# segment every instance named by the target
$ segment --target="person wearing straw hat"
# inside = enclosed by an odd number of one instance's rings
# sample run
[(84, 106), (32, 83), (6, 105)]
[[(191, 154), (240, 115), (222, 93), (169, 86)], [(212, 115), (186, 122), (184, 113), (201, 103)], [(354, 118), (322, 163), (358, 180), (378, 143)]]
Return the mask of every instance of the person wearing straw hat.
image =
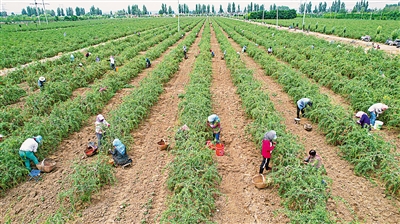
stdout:
[(378, 114), (382, 114), (385, 110), (389, 108), (388, 106), (382, 103), (376, 103), (369, 107), (368, 112), (369, 110), (370, 116), (370, 122), (371, 126), (374, 126), (375, 124), (376, 118), (380, 115)]
[(98, 114), (96, 118), (95, 125), (96, 136), (98, 140), (98, 147), (102, 146), (101, 145), (101, 141), (103, 137), (105, 134), (105, 128), (110, 126), (111, 125), (107, 122), (102, 114)]
[(2, 142), (4, 137), (1, 133), (0, 136), (0, 142)]
[(114, 161), (114, 165), (120, 165), (122, 166), (128, 163), (132, 163), (132, 159), (130, 158), (129, 157), (126, 152), (126, 148), (124, 144), (118, 139), (114, 139), (113, 143), (114, 149), (114, 151), (111, 150), (109, 151), (112, 155)]
[(271, 169), (269, 166), (272, 150), (274, 150), (274, 149), (276, 145), (276, 141), (273, 141), (277, 139), (276, 131), (272, 130), (265, 133), (262, 142), (261, 153), (263, 157), (262, 163), (261, 163), (260, 167), (259, 174), (262, 174), (265, 168), (266, 171), (267, 169), (267, 171)]
[(356, 117), (361, 119), (356, 122), (361, 125), (362, 128), (369, 128), (370, 131), (370, 119), (366, 113), (362, 111), (358, 111), (355, 116)]
[(297, 118), (300, 119), (300, 110), (302, 114), (302, 117), (306, 116), (305, 115), (305, 109), (308, 104), (311, 108), (313, 104), (312, 101), (308, 98), (301, 98), (301, 99), (297, 101)]
[(217, 142), (215, 143), (220, 143), (220, 138), (219, 140), (221, 128), (220, 119), (216, 114), (213, 114), (209, 116), (207, 120), (207, 125), (212, 128), (214, 140)]
[(40, 89), (40, 90), (44, 90), (44, 84), (46, 80), (45, 81), (45, 77), (41, 76), (42, 77), (39, 77), (38, 81), (38, 85)]
[(309, 153), (309, 155), (304, 161), (305, 164), (308, 164), (316, 168), (320, 168), (322, 165), (322, 158), (317, 154), (315, 150), (310, 150)]
[(34, 161), (32, 162), (38, 167), (36, 168), (40, 169), (40, 165), (38, 160), (34, 154), (37, 150), (39, 146), (40, 142), (41, 144), (43, 140), (42, 136), (39, 135), (34, 137), (26, 139), (22, 144), (20, 148), (19, 153), (20, 157), (24, 160), (26, 168), (30, 171), (31, 171), (30, 161)]

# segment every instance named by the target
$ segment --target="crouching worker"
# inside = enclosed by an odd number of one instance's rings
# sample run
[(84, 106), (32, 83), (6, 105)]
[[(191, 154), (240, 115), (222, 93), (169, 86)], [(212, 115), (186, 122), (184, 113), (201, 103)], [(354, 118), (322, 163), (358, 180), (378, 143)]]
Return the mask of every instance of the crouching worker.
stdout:
[(124, 144), (118, 139), (114, 139), (113, 143), (114, 149), (114, 151), (110, 150), (110, 152), (112, 155), (114, 161), (114, 165), (116, 166), (120, 165), (122, 166), (132, 162), (132, 161), (129, 157), (126, 152), (126, 148)]
[(311, 108), (313, 104), (312, 101), (308, 98), (303, 98), (297, 101), (297, 118), (300, 119), (300, 110), (302, 114), (302, 117), (306, 116), (305, 115), (305, 109), (308, 104)]
[(30, 161), (34, 161), (33, 162), (39, 170), (40, 168), (39, 162), (34, 153), (38, 151), (37, 150), (39, 145), (42, 141), (43, 139), (41, 135), (35, 137), (26, 139), (22, 144), (20, 148), (19, 153), (20, 157), (24, 160), (26, 168), (30, 171), (31, 171)]
[(214, 140), (217, 142), (215, 143), (220, 143), (220, 138), (219, 140), (221, 128), (220, 121), (219, 117), (215, 114), (213, 114), (209, 116), (207, 120), (207, 125), (212, 128)]
[(317, 154), (315, 150), (310, 150), (309, 153), (309, 155), (304, 161), (305, 164), (308, 164), (316, 168), (320, 168), (322, 165), (322, 158)]
[(276, 146), (276, 142), (272, 142), (277, 139), (276, 131), (272, 130), (265, 133), (264, 137), (262, 141), (262, 146), (261, 153), (263, 157), (263, 159), (260, 168), (259, 174), (262, 174), (265, 168), (267, 171), (271, 169), (269, 166), (272, 150), (274, 150), (275, 146)]
[(356, 122), (361, 125), (362, 128), (369, 128), (367, 129), (371, 130), (370, 124), (370, 120), (368, 116), (365, 112), (361, 111), (360, 111), (356, 113), (355, 117), (359, 118), (361, 119)]

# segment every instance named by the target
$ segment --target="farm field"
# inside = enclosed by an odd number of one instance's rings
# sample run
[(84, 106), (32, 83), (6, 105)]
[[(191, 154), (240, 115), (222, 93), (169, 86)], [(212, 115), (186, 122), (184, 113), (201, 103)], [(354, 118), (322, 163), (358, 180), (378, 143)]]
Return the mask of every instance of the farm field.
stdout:
[(132, 21), (122, 20), (117, 21), (109, 20), (94, 21), (93, 25), (91, 20), (87, 21), (86, 25), (76, 26), (69, 26), (52, 29), (30, 30), (17, 31), (13, 30), (1, 30), (0, 37), (3, 41), (0, 55), (3, 59), (0, 65), (0, 69), (14, 67), (33, 61), (57, 55), (61, 52), (68, 52), (79, 49), (110, 40), (140, 32), (144, 30), (143, 23), (147, 29), (153, 28), (173, 22), (173, 20), (166, 19), (161, 22), (150, 19)]
[[(311, 28), (308, 30), (315, 32), (344, 37), (360, 40), (361, 36), (365, 36), (367, 35), (371, 36), (371, 42), (376, 42), (384, 44), (387, 39), (393, 39), (393, 35), (397, 32), (397, 38), (400, 38), (399, 22), (392, 20), (365, 20), (343, 19), (336, 19), (314, 18), (305, 18), (305, 29)], [(291, 26), (296, 27), (297, 24), (299, 29), (302, 29), (303, 18), (294, 18), (296, 19), (282, 20), (278, 20), (278, 24), (281, 26), (287, 27)], [(276, 20), (269, 19), (263, 21), (266, 23), (276, 25)], [(262, 22), (262, 20), (258, 20), (256, 21)]]
[[(181, 18), (181, 32), (177, 32), (176, 24), (159, 23), (159, 28), (143, 25), (140, 38), (136, 35), (90, 49), (103, 59), (97, 63), (79, 53), (72, 65), (67, 55), (51, 62), (39, 63), (12, 72), (3, 77), (1, 86), (14, 87), (19, 96), (1, 106), (2, 114), (1, 129), (10, 133), (0, 145), (1, 150), (0, 159), (1, 181), (0, 214), (2, 223), (107, 223), (111, 222), (134, 223), (193, 223), (197, 222), (236, 223), (335, 223), (339, 222), (394, 223), (400, 219), (398, 149), (399, 143), (398, 99), (396, 90), (398, 69), (398, 58), (379, 52), (367, 51), (345, 45), (338, 47), (312, 37), (226, 19), (224, 18)], [(104, 149), (111, 148), (112, 139), (119, 138), (125, 143), (133, 164), (126, 169), (110, 167), (106, 162), (109, 158), (104, 151), (97, 156), (82, 159), (83, 151), (89, 141), (95, 141), (94, 120), (98, 113), (103, 114), (111, 125), (105, 138)], [(47, 157), (54, 158), (58, 163), (56, 171), (43, 175), (39, 182), (26, 181), (27, 172), (16, 152), (25, 137), (42, 134), (45, 140), (37, 155), (41, 159)], [(273, 180), (273, 185), (260, 191), (252, 183), (252, 177), (258, 173), (261, 160), (260, 147), (262, 135), (272, 129), (278, 132), (278, 144), (272, 155), (272, 170), (265, 175)], [(391, 108), (384, 115), (385, 129), (368, 133), (356, 125), (352, 114), (382, 97)], [(205, 141), (213, 136), (205, 126), (206, 117), (213, 113), (219, 114), (223, 130), (221, 139), (225, 146), (225, 156), (216, 156), (215, 152), (205, 147)], [(312, 123), (314, 129), (307, 133), (301, 125), (294, 124), (295, 100), (309, 95), (315, 103), (301, 123)], [(310, 149), (315, 149), (322, 156), (324, 167), (319, 169), (301, 164)], [(46, 69), (47, 89), (41, 92), (36, 88), (37, 70)], [(374, 91), (367, 80), (374, 80), (379, 68), (385, 75), (384, 81), (378, 76), (381, 91)], [(160, 151), (155, 145), (162, 137), (170, 142), (170, 150)], [(116, 55), (118, 71), (111, 71), (106, 58), (110, 55)], [(359, 100), (363, 95), (355, 89), (356, 85), (365, 87), (372, 99)], [(177, 130), (185, 123), (190, 129), (185, 136)], [(182, 46), (188, 47), (188, 59), (183, 59)], [(341, 69), (350, 58), (355, 58), (353, 65)], [(145, 57), (152, 61), (151, 68), (145, 68)], [(310, 38), (316, 47), (309, 52)], [(270, 56), (265, 49), (273, 47), (274, 53)], [(247, 52), (240, 53), (243, 45), (247, 45)], [(325, 80), (324, 73), (328, 73), (333, 78)], [(84, 62), (84, 69), (77, 66), (80, 61)], [(210, 49), (214, 51), (216, 57), (211, 57)]]

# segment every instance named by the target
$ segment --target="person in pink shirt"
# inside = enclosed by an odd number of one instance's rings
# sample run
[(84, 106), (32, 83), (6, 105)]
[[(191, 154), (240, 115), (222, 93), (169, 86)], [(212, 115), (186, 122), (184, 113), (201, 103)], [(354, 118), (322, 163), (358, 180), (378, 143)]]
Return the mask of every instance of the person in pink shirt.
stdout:
[(270, 170), (269, 164), (271, 156), (271, 153), (274, 149), (276, 145), (276, 142), (272, 142), (277, 139), (277, 136), (275, 131), (273, 130), (266, 132), (262, 141), (262, 144), (261, 153), (263, 157), (262, 164), (261, 162), (259, 174), (262, 174), (264, 170)]

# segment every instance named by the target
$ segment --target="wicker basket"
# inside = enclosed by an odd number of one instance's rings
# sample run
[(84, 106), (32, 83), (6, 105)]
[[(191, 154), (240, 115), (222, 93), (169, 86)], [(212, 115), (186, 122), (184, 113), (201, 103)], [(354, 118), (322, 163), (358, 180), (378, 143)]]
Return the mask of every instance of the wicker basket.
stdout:
[(39, 169), (43, 172), (47, 172), (46, 173), (50, 172), (55, 168), (56, 164), (56, 162), (54, 160), (50, 159), (44, 159), (41, 163), (41, 169)]
[(312, 129), (312, 125), (310, 124), (304, 124), (304, 129), (307, 131), (311, 131)]
[(265, 183), (265, 179), (263, 175), (262, 174), (258, 174), (258, 175), (253, 176), (252, 181), (256, 188), (262, 189), (267, 187), (267, 184)]
[(166, 150), (168, 148), (169, 144), (168, 142), (163, 139), (161, 139), (158, 143), (157, 141), (157, 146), (159, 150)]

